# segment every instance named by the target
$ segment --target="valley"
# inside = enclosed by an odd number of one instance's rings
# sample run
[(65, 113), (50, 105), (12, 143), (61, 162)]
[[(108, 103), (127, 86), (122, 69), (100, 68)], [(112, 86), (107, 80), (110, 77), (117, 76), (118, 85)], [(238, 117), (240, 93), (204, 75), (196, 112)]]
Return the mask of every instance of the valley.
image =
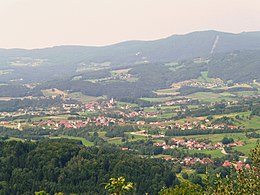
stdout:
[[(0, 139), (6, 151), (18, 144), (29, 159), (38, 157), (37, 150), (50, 152), (57, 151), (53, 156), (59, 166), (59, 173), (53, 173), (52, 164), (46, 169), (51, 176), (46, 176), (48, 185), (57, 186), (48, 188), (53, 192), (57, 189), (66, 189), (71, 192), (67, 187), (59, 182), (66, 178), (63, 174), (68, 171), (77, 182), (83, 182), (73, 174), (74, 166), (85, 167), (80, 163), (93, 163), (86, 166), (92, 171), (98, 171), (99, 177), (92, 172), (81, 176), (85, 181), (95, 182), (91, 185), (77, 184), (81, 188), (76, 188), (72, 181), (66, 181), (77, 193), (82, 189), (91, 191), (93, 186), (97, 193), (101, 192), (98, 182), (105, 182), (112, 175), (120, 176), (124, 175), (138, 183), (137, 191), (141, 193), (148, 192), (156, 195), (164, 186), (169, 187), (185, 182), (197, 184), (203, 189), (208, 172), (212, 186), (217, 174), (222, 173), (223, 177), (232, 173), (233, 168), (240, 170), (252, 165), (251, 150), (259, 145), (260, 133), (260, 52), (258, 48), (259, 40), (252, 41), (251, 34), (247, 35), (243, 34), (236, 35), (213, 31), (207, 31), (188, 34), (182, 37), (176, 36), (161, 40), (142, 42), (127, 42), (104, 47), (94, 47), (66, 46), (34, 50), (1, 50), (0, 63)], [(235, 39), (251, 37), (246, 44), (233, 45), (230, 36)], [(45, 173), (36, 173), (40, 182)], [(205, 46), (200, 47), (201, 40), (205, 40)], [(125, 161), (125, 156), (130, 159), (130, 165)], [(35, 169), (22, 164), (27, 170)], [(176, 48), (169, 47), (172, 43), (177, 44)], [(158, 175), (154, 179), (151, 172), (155, 172)], [(164, 48), (164, 53), (157, 52), (160, 48)], [(23, 157), (13, 155), (20, 161)], [(134, 166), (133, 174), (128, 170)], [(140, 167), (131, 165), (134, 161)], [(48, 159), (50, 154), (43, 152)], [(20, 186), (20, 193), (25, 189)], [(146, 171), (141, 169), (147, 165)], [(146, 176), (152, 179), (146, 181)], [(74, 160), (79, 163), (74, 165)], [(58, 183), (62, 188), (57, 187)], [(149, 185), (153, 185), (150, 190)]]

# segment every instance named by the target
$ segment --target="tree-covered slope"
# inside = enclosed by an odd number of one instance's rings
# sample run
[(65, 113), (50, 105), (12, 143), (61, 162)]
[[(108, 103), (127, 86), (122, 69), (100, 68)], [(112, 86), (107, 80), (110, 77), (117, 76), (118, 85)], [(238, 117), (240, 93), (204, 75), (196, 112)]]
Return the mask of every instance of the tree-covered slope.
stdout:
[(11, 194), (15, 195), (30, 194), (34, 194), (34, 192), (43, 190), (53, 194), (57, 192), (84, 194), (104, 194), (104, 187), (102, 183), (107, 182), (109, 178), (114, 177), (124, 176), (129, 180), (133, 181), (136, 185), (136, 194), (143, 194), (147, 192), (150, 194), (157, 194), (160, 189), (164, 186), (173, 186), (180, 183), (172, 171), (171, 167), (157, 160), (141, 158), (125, 153), (113, 148), (105, 147), (94, 147), (86, 148), (71, 141), (61, 140), (59, 141), (45, 141), (33, 143), (29, 142), (22, 143), (13, 141), (9, 142), (0, 142), (0, 194)]
[(250, 50), (248, 51), (237, 51), (229, 53), (222, 54), (218, 54), (213, 57), (212, 58), (209, 64), (209, 76), (211, 77), (215, 77), (220, 78), (227, 81), (228, 80), (232, 80), (235, 82), (246, 82), (260, 79), (260, 50)]

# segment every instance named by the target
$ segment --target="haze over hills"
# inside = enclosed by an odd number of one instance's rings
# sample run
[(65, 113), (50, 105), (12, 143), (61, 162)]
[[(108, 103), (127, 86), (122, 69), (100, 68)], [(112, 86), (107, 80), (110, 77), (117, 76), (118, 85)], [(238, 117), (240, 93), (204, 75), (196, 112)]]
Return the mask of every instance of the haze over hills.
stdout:
[[(18, 96), (37, 94), (41, 94), (41, 90), (54, 87), (63, 90), (75, 92), (81, 92), (86, 95), (115, 97), (119, 98), (128, 97), (149, 97), (154, 96), (153, 91), (159, 89), (168, 88), (174, 83), (191, 79), (198, 79), (205, 71), (210, 78), (219, 78), (226, 82), (238, 83), (258, 81), (260, 72), (260, 32), (246, 32), (238, 34), (227, 33), (215, 31), (203, 31), (182, 35), (174, 35), (167, 38), (153, 41), (129, 41), (102, 47), (68, 46), (60, 46), (49, 48), (28, 50), (22, 49), (0, 49), (0, 80), (1, 96), (12, 96), (11, 94)], [(127, 69), (131, 78), (116, 78), (112, 70)], [(37, 87), (32, 90), (22, 86), (14, 86), (29, 83), (38, 83)], [(6, 93), (7, 89), (14, 89), (15, 93)]]
[[(70, 76), (79, 72), (85, 72), (91, 70), (91, 66), (106, 62), (102, 66), (106, 68), (115, 68), (135, 65), (145, 63), (160, 63), (177, 61), (197, 57), (205, 57), (213, 54), (220, 53), (231, 52), (235, 50), (251, 50), (260, 49), (260, 32), (247, 32), (238, 34), (234, 34), (215, 31), (203, 31), (201, 32), (195, 32), (184, 35), (174, 35), (167, 38), (153, 41), (130, 41), (102, 47), (70, 46), (60, 46), (49, 48), (28, 50), (22, 49), (0, 49), (0, 70), (5, 73), (1, 75), (1, 80), (5, 81), (22, 78), (27, 81), (40, 81), (48, 79), (58, 78), (59, 77)], [(99, 65), (96, 69), (100, 69)]]

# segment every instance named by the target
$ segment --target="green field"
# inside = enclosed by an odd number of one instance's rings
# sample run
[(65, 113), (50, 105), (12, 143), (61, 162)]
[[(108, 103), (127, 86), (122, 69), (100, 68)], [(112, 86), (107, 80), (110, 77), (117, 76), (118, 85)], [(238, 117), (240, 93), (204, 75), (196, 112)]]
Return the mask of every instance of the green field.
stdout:
[(213, 115), (213, 117), (214, 119), (223, 117), (224, 116), (235, 118), (236, 115), (241, 116), (239, 117), (243, 119), (241, 120), (236, 120), (235, 124), (236, 126), (240, 126), (247, 129), (251, 128), (256, 129), (260, 129), (260, 117), (258, 116), (254, 116), (250, 117), (250, 119), (246, 118), (250, 116), (251, 112), (239, 112), (237, 113), (226, 114), (220, 115)]
[(45, 97), (56, 96), (63, 95), (64, 96), (67, 94), (65, 92), (54, 88), (55, 89), (49, 89), (41, 90), (43, 94)]
[(178, 95), (179, 93), (178, 91), (177, 93), (177, 88), (171, 88), (167, 89), (162, 89), (155, 91), (156, 94), (161, 95)]
[(172, 100), (172, 97), (164, 97), (160, 98), (141, 98), (139, 99), (147, 101), (152, 102), (164, 102)]
[(242, 122), (242, 125), (246, 127), (244, 128), (247, 128), (260, 129), (260, 117), (258, 116), (255, 116), (251, 117), (251, 120), (246, 120)]
[[(100, 137), (107, 141), (108, 143), (112, 144), (116, 144), (118, 145), (123, 144), (122, 139), (122, 137), (119, 137), (109, 138), (105, 136), (106, 132), (98, 132), (99, 136)], [(131, 132), (127, 132), (124, 134), (128, 135), (128, 142), (132, 142), (134, 141), (143, 140), (147, 138), (144, 136), (136, 135), (135, 134), (133, 139), (132, 140), (132, 136)], [(91, 134), (95, 133), (93, 132), (89, 133)]]
[[(242, 141), (246, 144), (244, 146), (240, 146), (233, 148), (235, 149), (242, 152), (246, 155), (248, 156), (250, 152), (250, 150), (256, 146), (257, 140), (258, 139), (250, 139), (246, 137), (244, 133), (228, 133), (224, 134), (215, 134), (205, 135), (179, 136), (181, 137), (197, 139), (208, 139), (212, 141), (214, 143), (221, 142), (221, 141), (224, 137), (233, 138), (235, 142), (236, 141)], [(191, 151), (196, 151), (202, 153), (214, 155), (214, 156), (219, 157), (218, 155), (221, 155), (221, 151), (217, 152), (219, 150), (188, 150)]]
[(95, 63), (92, 62), (88, 64), (82, 63), (78, 66), (76, 72), (90, 71), (94, 71), (99, 70), (110, 67), (111, 63), (111, 62)]
[(177, 62), (173, 62), (164, 64), (166, 66), (172, 67), (179, 66), (179, 63)]
[(81, 141), (83, 145), (88, 146), (92, 146), (95, 144), (92, 142), (88, 141), (84, 138), (80, 137), (69, 136), (61, 135), (62, 136), (50, 137), (48, 138), (53, 139), (58, 139), (62, 138), (69, 139), (77, 140)]
[(259, 93), (256, 91), (241, 91), (239, 92), (234, 92), (234, 94), (238, 95), (236, 96), (241, 96), (245, 97), (255, 95)]
[(158, 114), (157, 118), (165, 118), (163, 119), (171, 118), (177, 116), (177, 114), (175, 113), (164, 113), (162, 114)]
[(156, 108), (150, 107), (145, 107), (144, 110), (146, 112), (156, 112), (158, 110)]
[(75, 99), (82, 102), (82, 103), (86, 103), (99, 100), (102, 99), (103, 99), (105, 98), (100, 96), (100, 97), (89, 96), (85, 95), (80, 92), (73, 92), (75, 93), (71, 93), (66, 96), (73, 99)]
[(203, 71), (205, 72), (201, 72), (201, 76), (197, 79), (195, 80), (202, 82), (206, 82), (210, 83), (214, 81), (214, 79), (213, 78), (209, 78), (208, 75), (208, 71)]
[(51, 119), (52, 120), (57, 120), (57, 121), (61, 120), (65, 120), (72, 116), (73, 115), (58, 115), (54, 116), (50, 116), (40, 117), (35, 117), (31, 119), (33, 122), (38, 121), (46, 121)]
[(219, 158), (224, 156), (225, 155), (221, 153), (221, 150), (186, 150), (191, 154), (198, 153), (202, 153), (211, 155), (212, 158)]
[(223, 100), (230, 101), (235, 99), (233, 98), (232, 94), (228, 93), (221, 93), (205, 92), (197, 92), (192, 94), (191, 94), (187, 96), (188, 98), (197, 99), (201, 101), (208, 102), (215, 102)]
[(13, 69), (7, 69), (5, 70), (0, 70), (0, 75), (3, 75), (8, 74), (14, 71)]
[(117, 102), (117, 105), (121, 107), (122, 106), (126, 106), (127, 105), (131, 107), (138, 107), (138, 104), (131, 103), (125, 102), (119, 102), (121, 101)]

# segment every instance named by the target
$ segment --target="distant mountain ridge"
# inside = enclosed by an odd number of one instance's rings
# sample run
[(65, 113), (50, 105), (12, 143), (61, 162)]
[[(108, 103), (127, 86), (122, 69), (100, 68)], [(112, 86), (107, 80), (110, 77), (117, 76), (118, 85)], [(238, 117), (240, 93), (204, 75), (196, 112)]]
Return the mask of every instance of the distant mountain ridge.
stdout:
[[(144, 63), (161, 63), (177, 61), (198, 57), (206, 57), (213, 54), (230, 52), (238, 50), (256, 50), (260, 49), (260, 32), (245, 32), (237, 34), (214, 31), (200, 31), (182, 35), (175, 35), (162, 39), (151, 41), (129, 41), (107, 46), (99, 47), (77, 46), (58, 46), (50, 48), (26, 50), (27, 49), (0, 49), (0, 73), (2, 72), (0, 81), (8, 81), (22, 78), (28, 82), (33, 81), (40, 81), (68, 76), (75, 74), (81, 71), (88, 71), (92, 65), (108, 62), (106, 65), (99, 65), (108, 68), (117, 68), (131, 66)], [(100, 68), (98, 65), (96, 69)]]

